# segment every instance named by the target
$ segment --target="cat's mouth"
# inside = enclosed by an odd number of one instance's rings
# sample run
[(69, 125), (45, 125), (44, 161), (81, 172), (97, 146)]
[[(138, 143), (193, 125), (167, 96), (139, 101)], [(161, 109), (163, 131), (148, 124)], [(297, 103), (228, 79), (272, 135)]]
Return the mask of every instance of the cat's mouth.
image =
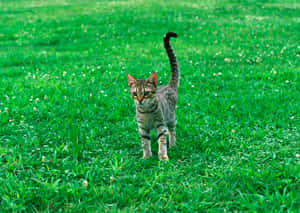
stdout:
[(136, 101), (136, 105), (138, 105), (140, 107), (147, 107), (149, 104), (149, 102), (144, 100), (142, 101)]
[(147, 108), (153, 104), (153, 100), (151, 99), (144, 99), (140, 101), (136, 100), (135, 101), (135, 102), (138, 107)]

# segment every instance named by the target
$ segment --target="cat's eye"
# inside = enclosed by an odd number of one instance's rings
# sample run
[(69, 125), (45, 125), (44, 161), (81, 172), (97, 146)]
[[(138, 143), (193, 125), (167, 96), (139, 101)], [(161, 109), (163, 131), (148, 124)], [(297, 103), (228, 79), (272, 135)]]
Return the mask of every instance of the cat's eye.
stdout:
[(150, 92), (149, 91), (145, 91), (144, 94), (146, 96), (150, 94)]
[(137, 96), (137, 93), (135, 92), (132, 93), (133, 96)]

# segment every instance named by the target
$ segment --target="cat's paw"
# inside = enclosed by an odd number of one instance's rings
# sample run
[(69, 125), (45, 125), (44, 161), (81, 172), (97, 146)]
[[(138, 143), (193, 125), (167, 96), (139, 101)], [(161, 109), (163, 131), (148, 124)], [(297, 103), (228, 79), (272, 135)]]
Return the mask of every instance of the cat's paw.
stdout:
[(146, 155), (144, 153), (143, 158), (144, 159), (148, 159), (152, 157), (152, 153)]
[(176, 142), (172, 142), (174, 143), (169, 143), (169, 148), (176, 146)]
[(168, 161), (169, 159), (167, 155), (165, 154), (158, 154), (159, 159), (162, 161)]

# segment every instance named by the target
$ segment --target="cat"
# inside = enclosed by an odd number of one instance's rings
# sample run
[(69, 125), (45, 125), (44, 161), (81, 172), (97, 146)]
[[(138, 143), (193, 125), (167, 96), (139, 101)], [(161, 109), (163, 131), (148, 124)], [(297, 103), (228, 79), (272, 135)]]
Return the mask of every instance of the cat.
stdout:
[(150, 158), (152, 155), (150, 141), (150, 130), (155, 128), (159, 147), (158, 156), (161, 161), (168, 160), (166, 134), (168, 128), (169, 138), (169, 147), (176, 146), (175, 116), (175, 111), (177, 99), (177, 90), (179, 83), (179, 68), (176, 56), (170, 44), (170, 37), (177, 37), (177, 34), (173, 32), (168, 32), (164, 37), (164, 46), (168, 56), (171, 69), (171, 76), (168, 84), (163, 86), (158, 86), (157, 74), (153, 71), (150, 77), (144, 80), (135, 78), (127, 73), (128, 83), (130, 90), (131, 97), (134, 99), (136, 107), (136, 116), (143, 149), (143, 159)]

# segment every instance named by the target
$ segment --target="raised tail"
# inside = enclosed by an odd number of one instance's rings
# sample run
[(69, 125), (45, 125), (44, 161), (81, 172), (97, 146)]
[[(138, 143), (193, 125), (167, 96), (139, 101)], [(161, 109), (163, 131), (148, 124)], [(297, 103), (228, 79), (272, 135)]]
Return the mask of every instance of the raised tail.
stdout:
[(164, 46), (168, 55), (171, 69), (171, 76), (168, 85), (172, 88), (176, 90), (178, 88), (179, 82), (179, 68), (177, 59), (175, 54), (170, 44), (170, 37), (177, 37), (177, 34), (173, 32), (168, 32), (164, 37)]

